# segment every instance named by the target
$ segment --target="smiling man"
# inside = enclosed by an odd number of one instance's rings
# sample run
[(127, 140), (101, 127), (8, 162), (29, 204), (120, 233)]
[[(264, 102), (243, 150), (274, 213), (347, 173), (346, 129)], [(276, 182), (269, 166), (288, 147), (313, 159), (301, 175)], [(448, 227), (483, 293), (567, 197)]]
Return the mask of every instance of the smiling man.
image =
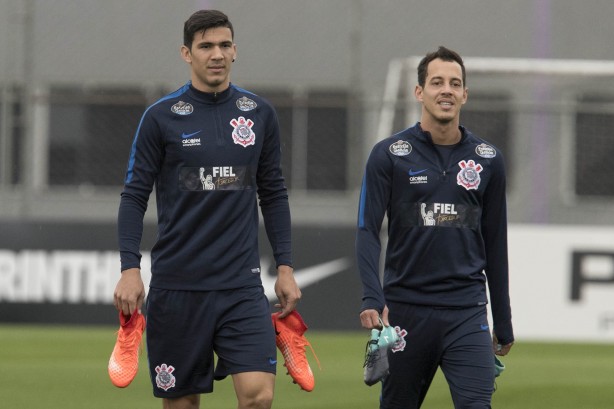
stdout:
[[(214, 10), (202, 10), (193, 14), (184, 24), (184, 42), (180, 49), (181, 57), (190, 67), (191, 81), (153, 104), (143, 114), (134, 138), (119, 208), (118, 229), (122, 272), (114, 294), (114, 302), (123, 322), (138, 314), (144, 301), (145, 292), (140, 273), (140, 244), (143, 231), (143, 219), (151, 191), (155, 186), (158, 221), (157, 240), (151, 252), (151, 281), (146, 304), (146, 331), (149, 368), (155, 396), (163, 399), (164, 409), (199, 408), (201, 394), (213, 392), (213, 381), (232, 376), (239, 408), (270, 409), (273, 397), (277, 353), (269, 303), (263, 289), (258, 241), (258, 202), (275, 259), (277, 274), (275, 293), (279, 299), (280, 317), (285, 317), (293, 311), (301, 296), (292, 269), (290, 212), (287, 191), (281, 171), (279, 127), (275, 110), (266, 100), (231, 83), (230, 72), (237, 55), (233, 27), (225, 13)], [(134, 345), (121, 346), (118, 336), (118, 363), (126, 357), (138, 359)]]
[[(456, 52), (441, 46), (437, 51), (427, 54), (418, 65), (418, 83), (413, 94), (422, 105), (421, 122), (376, 144), (368, 158), (360, 196), (356, 245), (357, 262), (364, 289), (360, 317), (363, 328), (379, 328), (381, 319), (386, 326), (394, 325), (401, 339), (389, 351), (389, 374), (382, 382), (381, 409), (415, 409), (421, 406), (437, 370), (440, 366), (448, 381), (455, 409), (490, 409), (495, 375), (495, 355), (507, 355), (514, 341), (509, 294), (508, 272), (505, 169), (501, 151), (460, 125), (460, 112), (468, 97), (463, 60)], [(379, 279), (380, 232), (385, 214), (388, 218), (388, 240), (385, 258), (383, 287)], [(492, 334), (487, 319), (487, 280), (494, 324)]]

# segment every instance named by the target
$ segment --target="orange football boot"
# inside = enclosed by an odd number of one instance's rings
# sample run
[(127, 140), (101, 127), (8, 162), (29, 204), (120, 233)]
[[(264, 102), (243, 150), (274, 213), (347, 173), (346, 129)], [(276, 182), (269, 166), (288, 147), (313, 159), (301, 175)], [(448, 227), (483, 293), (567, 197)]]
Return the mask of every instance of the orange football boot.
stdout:
[(114, 385), (121, 388), (127, 387), (135, 377), (138, 370), (139, 352), (143, 333), (145, 329), (145, 317), (136, 310), (131, 316), (127, 317), (121, 312), (119, 313), (120, 327), (117, 334), (117, 340), (108, 363), (108, 372), (111, 380)]
[(304, 390), (309, 392), (313, 390), (315, 385), (315, 379), (305, 354), (305, 346), (309, 346), (320, 367), (319, 361), (311, 345), (303, 335), (308, 328), (302, 318), (297, 311), (292, 311), (289, 315), (284, 318), (280, 319), (278, 312), (272, 314), (272, 319), (276, 335), (276, 344), (283, 356), (288, 373), (297, 384)]

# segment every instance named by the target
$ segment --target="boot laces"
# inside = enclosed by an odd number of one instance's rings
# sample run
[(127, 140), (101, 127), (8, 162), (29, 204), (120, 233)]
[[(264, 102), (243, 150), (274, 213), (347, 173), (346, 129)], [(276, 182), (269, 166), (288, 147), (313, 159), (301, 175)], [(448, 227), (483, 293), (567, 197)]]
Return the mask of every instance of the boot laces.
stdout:
[[(315, 358), (319, 368), (321, 371), (321, 365), (319, 360), (311, 344), (307, 341), (305, 337), (296, 335), (294, 335), (292, 341), (294, 344), (296, 350), (300, 351), (304, 351), (308, 345), (314, 357)], [(286, 348), (287, 355), (289, 356), (285, 358), (289, 361), (295, 360), (293, 359), (296, 358), (298, 367), (303, 367), (303, 365), (309, 365), (305, 354), (291, 354), (291, 348)]]
[(364, 367), (372, 367), (375, 362), (379, 356), (380, 352), (379, 349), (375, 349), (371, 352), (370, 347), (372, 345), (376, 345), (377, 347), (378, 341), (379, 340), (369, 340), (366, 345), (365, 352), (365, 360), (363, 366)]
[(120, 330), (118, 333), (118, 339), (119, 343), (122, 347), (120, 349), (120, 355), (122, 359), (131, 358), (133, 354), (135, 348), (139, 349), (140, 343), (137, 330), (134, 330), (129, 332)]

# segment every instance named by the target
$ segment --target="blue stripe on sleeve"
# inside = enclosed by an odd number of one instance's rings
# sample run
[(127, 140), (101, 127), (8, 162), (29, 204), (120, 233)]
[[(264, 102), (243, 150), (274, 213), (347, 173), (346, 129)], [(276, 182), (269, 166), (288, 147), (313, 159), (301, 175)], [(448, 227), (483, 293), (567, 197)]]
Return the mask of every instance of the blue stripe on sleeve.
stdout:
[(144, 116), (151, 107), (151, 105), (145, 112), (142, 117), (137, 128), (131, 149), (128, 163), (128, 167), (125, 181), (125, 185), (131, 182), (133, 174), (133, 169), (135, 160), (136, 150), (136, 144), (138, 136)]
[(186, 92), (189, 87), (191, 82), (187, 82), (184, 86), (172, 93), (160, 99), (153, 104), (147, 108), (142, 116), (136, 131), (130, 153), (127, 172), (125, 181), (125, 185), (131, 182), (133, 174), (133, 169), (135, 161), (136, 151), (136, 145), (144, 117), (151, 108), (160, 103), (164, 101), (169, 99), (174, 98)]
[(359, 204), (358, 225), (359, 229), (364, 227), (364, 211), (366, 196), (366, 189), (367, 191), (366, 183), (366, 174), (363, 178), (360, 195)]

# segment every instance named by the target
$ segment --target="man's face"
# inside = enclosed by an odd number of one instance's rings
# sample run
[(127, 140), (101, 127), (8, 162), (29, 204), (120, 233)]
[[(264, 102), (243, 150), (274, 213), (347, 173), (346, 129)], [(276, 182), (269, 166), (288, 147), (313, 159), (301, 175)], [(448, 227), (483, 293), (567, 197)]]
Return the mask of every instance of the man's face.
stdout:
[(219, 92), (224, 90), (229, 86), (231, 65), (236, 56), (236, 46), (233, 41), (231, 30), (226, 27), (216, 27), (195, 34), (191, 48), (190, 50), (185, 46), (181, 46), (181, 53), (182, 57), (187, 63), (191, 65), (191, 74), (192, 84), (196, 89), (206, 92)]
[(417, 100), (423, 104), (423, 121), (430, 121), (442, 124), (448, 123), (459, 119), (461, 107), (467, 100), (467, 90), (464, 86), (462, 79), (462, 68), (457, 62), (444, 61), (440, 59), (435, 59), (429, 63), (424, 87), (416, 86), (415, 93)]

